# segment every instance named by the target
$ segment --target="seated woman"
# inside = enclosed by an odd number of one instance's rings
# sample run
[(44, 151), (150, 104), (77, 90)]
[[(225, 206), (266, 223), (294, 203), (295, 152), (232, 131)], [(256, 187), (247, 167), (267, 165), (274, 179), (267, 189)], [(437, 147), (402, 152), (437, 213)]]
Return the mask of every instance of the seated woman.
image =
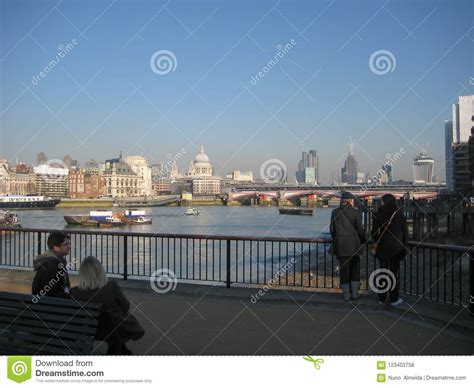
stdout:
[(131, 339), (138, 340), (144, 335), (144, 331), (134, 317), (128, 313), (130, 304), (118, 284), (114, 281), (108, 281), (105, 271), (101, 263), (94, 256), (88, 256), (82, 261), (79, 272), (79, 283), (77, 287), (73, 287), (70, 292), (71, 298), (89, 303), (102, 304), (102, 309), (95, 338), (104, 341), (108, 343), (108, 349), (107, 354), (116, 355), (132, 354), (130, 350), (126, 347), (126, 342)]

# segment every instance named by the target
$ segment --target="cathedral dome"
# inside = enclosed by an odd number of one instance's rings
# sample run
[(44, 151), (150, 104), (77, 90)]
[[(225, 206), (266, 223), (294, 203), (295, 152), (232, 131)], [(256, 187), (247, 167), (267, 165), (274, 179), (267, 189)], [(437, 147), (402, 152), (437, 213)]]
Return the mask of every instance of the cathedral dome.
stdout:
[(195, 176), (199, 177), (206, 176), (212, 176), (212, 166), (209, 157), (205, 154), (203, 145), (201, 145), (199, 154), (197, 154), (193, 161), (190, 164), (188, 171), (188, 176)]
[(195, 159), (193, 160), (197, 163), (209, 163), (210, 161), (209, 157), (204, 153), (204, 147), (202, 144), (200, 148), (200, 153), (196, 155)]

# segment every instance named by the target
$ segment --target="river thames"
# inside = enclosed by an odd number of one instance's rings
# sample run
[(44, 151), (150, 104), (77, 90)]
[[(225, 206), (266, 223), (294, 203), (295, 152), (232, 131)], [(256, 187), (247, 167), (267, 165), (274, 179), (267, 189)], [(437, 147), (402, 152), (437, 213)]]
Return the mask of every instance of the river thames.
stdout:
[[(315, 208), (313, 216), (283, 215), (279, 214), (277, 207), (246, 206), (202, 206), (197, 208), (200, 214), (196, 216), (184, 216), (186, 207), (159, 207), (141, 208), (152, 221), (152, 225), (143, 225), (127, 226), (104, 229), (111, 231), (164, 233), (179, 234), (220, 235), (263, 237), (276, 237), (280, 238), (291, 237), (305, 238), (318, 237), (327, 237), (331, 208)], [(23, 210), (18, 212), (23, 228), (61, 229), (80, 230), (105, 230), (89, 227), (67, 225), (62, 216), (70, 214), (87, 214), (90, 209), (78, 208), (58, 208), (51, 210)], [(113, 208), (114, 213), (125, 210), (121, 208)]]

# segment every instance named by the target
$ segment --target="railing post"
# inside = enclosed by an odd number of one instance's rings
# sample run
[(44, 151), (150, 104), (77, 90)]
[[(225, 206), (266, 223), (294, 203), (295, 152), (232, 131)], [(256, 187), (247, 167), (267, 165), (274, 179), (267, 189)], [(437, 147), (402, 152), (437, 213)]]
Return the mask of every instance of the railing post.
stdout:
[(37, 254), (38, 256), (42, 254), (41, 249), (41, 232), (37, 232)]
[(124, 241), (124, 254), (123, 256), (124, 260), (123, 275), (123, 279), (126, 280), (127, 280), (128, 276), (128, 239), (126, 235), (124, 237), (123, 235)]
[(226, 249), (226, 287), (230, 289), (231, 279), (231, 240), (227, 240)]
[(469, 252), (469, 282), (470, 286), (469, 301), (469, 307), (470, 315), (474, 317), (474, 253), (471, 248)]

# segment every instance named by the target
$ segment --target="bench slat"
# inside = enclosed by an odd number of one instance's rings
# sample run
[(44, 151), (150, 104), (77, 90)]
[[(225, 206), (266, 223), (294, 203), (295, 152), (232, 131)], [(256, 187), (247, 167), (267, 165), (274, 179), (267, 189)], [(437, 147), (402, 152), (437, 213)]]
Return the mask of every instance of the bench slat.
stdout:
[[(48, 305), (61, 307), (62, 306), (69, 306), (73, 303), (79, 304), (83, 304), (84, 302), (73, 299), (64, 298), (48, 297), (47, 296), (38, 298), (42, 305)], [(32, 295), (26, 294), (12, 293), (8, 292), (0, 291), (0, 300), (24, 301), (28, 303), (35, 303)], [(96, 304), (91, 304), (90, 306), (91, 310), (100, 309), (100, 306)]]
[(52, 333), (46, 336), (34, 335), (30, 332), (19, 332), (15, 330), (7, 329), (2, 331), (2, 336), (6, 336), (8, 338), (13, 338), (15, 343), (15, 340), (23, 340), (26, 342), (36, 344), (37, 350), (43, 345), (54, 347), (58, 347), (60, 349), (65, 348), (76, 349), (80, 350), (88, 347), (86, 340), (93, 341), (93, 336), (89, 337), (82, 337), (82, 341), (80, 340), (76, 341), (64, 338), (61, 338), (61, 333), (55, 333), (56, 335)]
[(16, 307), (14, 306), (9, 307), (8, 309), (0, 306), (0, 312), (6, 311), (15, 312), (15, 316), (29, 317), (27, 318), (38, 319), (40, 316), (42, 320), (46, 322), (51, 321), (64, 323), (74, 321), (74, 323), (84, 325), (92, 325), (91, 321), (99, 319), (97, 317), (86, 315), (75, 315), (75, 313), (67, 314), (51, 314), (44, 311), (33, 310), (33, 312), (27, 308), (22, 308), (19, 306)]
[(17, 324), (34, 327), (48, 327), (53, 330), (61, 329), (65, 332), (76, 333), (82, 333), (95, 334), (96, 330), (96, 327), (92, 325), (91, 326), (81, 325), (75, 324), (74, 322), (70, 322), (67, 324), (57, 322), (47, 321), (43, 320), (43, 322), (34, 317), (34, 319), (25, 319), (23, 316), (19, 317), (13, 312), (7, 312), (2, 309), (0, 317), (0, 323), (6, 323), (10, 324), (14, 319), (14, 323)]
[(80, 305), (74, 304), (67, 308), (43, 305), (39, 303), (26, 303), (23, 301), (10, 301), (0, 300), (0, 308), (5, 307), (17, 308), (17, 309), (34, 311), (35, 313), (40, 312), (46, 312), (51, 314), (66, 315), (74, 315), (79, 318), (84, 317), (90, 317), (95, 318), (99, 315), (100, 311), (89, 310), (85, 307)]
[(56, 335), (61, 338), (65, 338), (73, 340), (79, 340), (83, 339), (88, 342), (90, 336), (94, 336), (95, 332), (91, 333), (79, 332), (71, 332), (62, 328), (58, 328), (54, 329), (50, 327), (42, 324), (41, 325), (34, 326), (27, 324), (22, 323), (17, 320), (12, 324), (9, 322), (2, 322), (0, 319), (0, 335), (3, 335), (3, 330), (8, 331), (29, 332), (33, 332), (38, 335), (50, 337)]
[(91, 354), (95, 335), (101, 310), (101, 306), (97, 304), (90, 304), (86, 305), (70, 299), (45, 297), (35, 301), (31, 295), (0, 292), (0, 354)]
[(41, 347), (34, 343), (29, 343), (22, 341), (17, 341), (13, 344), (8, 342), (4, 343), (4, 341), (0, 338), (0, 354), (5, 355), (19, 354), (22, 355), (69, 355), (86, 354), (90, 354), (89, 350), (82, 352), (75, 351), (71, 352), (68, 348), (63, 346), (62, 348), (56, 347), (52, 347), (48, 345), (42, 347), (41, 351), (39, 350)]

